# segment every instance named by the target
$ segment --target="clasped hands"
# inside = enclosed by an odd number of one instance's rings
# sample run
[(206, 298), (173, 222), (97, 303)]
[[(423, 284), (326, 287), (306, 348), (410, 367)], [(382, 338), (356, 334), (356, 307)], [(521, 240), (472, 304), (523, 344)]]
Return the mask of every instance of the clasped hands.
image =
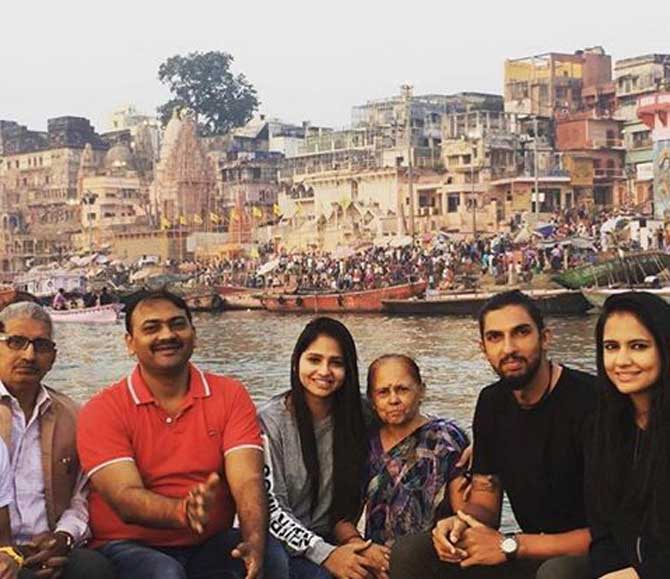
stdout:
[(501, 543), (503, 536), (500, 532), (485, 525), (472, 516), (459, 510), (456, 515), (441, 520), (437, 523), (432, 532), (433, 545), (440, 560), (450, 563), (457, 564), (464, 568), (476, 565), (497, 565), (505, 562), (506, 558), (501, 549)]

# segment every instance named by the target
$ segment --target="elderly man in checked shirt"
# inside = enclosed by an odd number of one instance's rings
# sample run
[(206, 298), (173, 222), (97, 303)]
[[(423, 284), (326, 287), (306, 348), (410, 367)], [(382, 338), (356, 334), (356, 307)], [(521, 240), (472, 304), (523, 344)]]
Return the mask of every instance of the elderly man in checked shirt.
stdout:
[(76, 451), (76, 426), (77, 406), (70, 398), (43, 385), (42, 380), (53, 365), (57, 354), (50, 315), (35, 303), (19, 303), (8, 306), (0, 312), (0, 436), (9, 450), (11, 481), (8, 508), (0, 513), (0, 573), (2, 577), (29, 579), (36, 577), (75, 579), (113, 579), (114, 573), (110, 563), (99, 553), (81, 547), (89, 536), (87, 494)]

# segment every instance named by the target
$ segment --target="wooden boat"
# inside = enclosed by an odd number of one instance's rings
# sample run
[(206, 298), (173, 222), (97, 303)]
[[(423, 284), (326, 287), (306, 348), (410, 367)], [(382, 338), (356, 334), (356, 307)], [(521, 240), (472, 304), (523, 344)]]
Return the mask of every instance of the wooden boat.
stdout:
[(592, 306), (599, 309), (603, 307), (605, 300), (612, 295), (616, 295), (621, 293), (633, 291), (642, 291), (654, 294), (662, 298), (667, 302), (670, 303), (670, 287), (665, 287), (661, 288), (599, 288), (583, 289), (582, 292), (587, 300), (590, 302)]
[(277, 296), (265, 295), (261, 297), (261, 301), (266, 310), (278, 312), (323, 313), (344, 313), (348, 312), (365, 313), (377, 313), (382, 311), (382, 301), (386, 299), (391, 300), (401, 300), (422, 294), (428, 285), (422, 281), (383, 288), (342, 293), (305, 294), (281, 295)]
[(250, 293), (231, 293), (222, 298), (223, 302), (223, 310), (260, 310), (264, 309), (260, 296)]
[[(384, 311), (392, 314), (475, 316), (487, 300), (494, 296), (496, 292), (461, 292), (424, 299), (388, 300), (383, 300)], [(591, 305), (584, 297), (580, 291), (561, 289), (551, 289), (547, 290), (529, 290), (524, 292), (535, 300), (544, 315), (581, 315), (590, 309)]]
[(46, 308), (55, 323), (115, 323), (120, 320), (120, 315), (123, 305), (118, 303), (99, 306), (88, 308), (83, 308), (63, 310), (55, 310), (51, 308)]
[(645, 277), (658, 274), (670, 265), (670, 254), (658, 251), (632, 253), (623, 257), (618, 257), (594, 264), (574, 268), (552, 277), (552, 280), (569, 289), (580, 289), (584, 287), (601, 285), (605, 286), (617, 283), (629, 285), (641, 284)]
[(216, 291), (201, 290), (193, 292), (186, 293), (183, 297), (190, 309), (195, 312), (212, 312), (221, 311), (224, 307), (224, 301)]
[(260, 290), (257, 289), (238, 286), (228, 284), (226, 285), (219, 285), (215, 287), (215, 289), (221, 297), (225, 297), (231, 294), (251, 294), (256, 293)]

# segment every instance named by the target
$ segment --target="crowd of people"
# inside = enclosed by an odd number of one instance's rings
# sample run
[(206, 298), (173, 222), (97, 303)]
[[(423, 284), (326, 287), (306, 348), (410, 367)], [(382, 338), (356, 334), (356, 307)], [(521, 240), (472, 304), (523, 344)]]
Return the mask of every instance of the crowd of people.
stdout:
[[(593, 262), (604, 252), (601, 231), (603, 224), (622, 213), (601, 211), (593, 213), (581, 207), (556, 211), (550, 220), (534, 231), (511, 222), (509, 232), (467, 239), (454, 239), (439, 234), (426, 241), (419, 239), (403, 247), (366, 245), (356, 250), (327, 252), (318, 250), (294, 253), (287, 253), (271, 244), (262, 245), (256, 257), (223, 258), (206, 263), (191, 262), (194, 278), (205, 284), (215, 283), (259, 288), (286, 287), (306, 291), (344, 291), (379, 288), (406, 282), (415, 277), (426, 279), (432, 289), (453, 289), (474, 284), (487, 274), (493, 283), (501, 284), (532, 280), (533, 276), (543, 272), (555, 273)], [(670, 246), (670, 239), (665, 228), (659, 228), (648, 241), (647, 247), (664, 249)], [(639, 239), (611, 240), (610, 246), (628, 250), (642, 250)]]
[[(627, 292), (608, 298), (596, 326), (597, 377), (549, 358), (552, 333), (534, 302), (518, 290), (491, 297), (479, 314), (480, 347), (499, 379), (481, 390), (473, 416), (473, 447), (465, 428), (447, 417), (430, 416), (421, 409), (428, 388), (414, 359), (402, 353), (387, 353), (368, 366), (366, 396), (361, 395), (356, 344), (345, 324), (324, 316), (310, 321), (299, 335), (289, 361), (290, 383), (257, 410), (242, 383), (192, 364), (196, 332), (187, 303), (168, 291), (142, 291), (127, 304), (125, 344), (137, 363), (131, 374), (99, 392), (79, 410), (69, 397), (43, 385), (58, 355), (50, 315), (39, 305), (29, 302), (10, 305), (0, 312), (0, 572), (3, 578), (200, 579), (206, 578), (327, 579), (533, 578), (540, 579), (657, 579), (670, 577), (670, 509), (666, 493), (670, 475), (670, 305), (651, 293)], [(504, 492), (521, 531), (504, 533), (499, 530)]]

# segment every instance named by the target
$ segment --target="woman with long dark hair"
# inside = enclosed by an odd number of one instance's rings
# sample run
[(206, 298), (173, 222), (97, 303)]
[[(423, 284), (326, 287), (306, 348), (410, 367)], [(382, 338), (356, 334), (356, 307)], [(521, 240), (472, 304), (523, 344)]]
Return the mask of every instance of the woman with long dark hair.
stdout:
[(638, 578), (670, 578), (670, 306), (658, 297), (646, 292), (627, 292), (610, 297), (606, 302), (596, 327), (597, 363), (602, 390), (596, 415), (589, 464), (589, 481), (591, 485), (592, 539), (590, 559), (594, 577), (613, 579)]
[[(275, 396), (260, 409), (259, 416), (265, 436), (266, 452), (266, 479), (269, 492), (270, 532), (283, 546), (291, 579), (335, 577), (365, 579), (369, 571), (385, 576), (386, 548), (362, 540), (359, 535), (339, 536), (336, 528), (344, 522), (355, 523), (359, 517), (362, 499), (361, 478), (365, 467), (367, 434), (363, 415), (355, 343), (350, 333), (344, 325), (332, 318), (320, 317), (309, 322), (298, 338), (291, 358), (290, 391)], [(269, 542), (269, 548), (275, 548), (276, 543)]]

